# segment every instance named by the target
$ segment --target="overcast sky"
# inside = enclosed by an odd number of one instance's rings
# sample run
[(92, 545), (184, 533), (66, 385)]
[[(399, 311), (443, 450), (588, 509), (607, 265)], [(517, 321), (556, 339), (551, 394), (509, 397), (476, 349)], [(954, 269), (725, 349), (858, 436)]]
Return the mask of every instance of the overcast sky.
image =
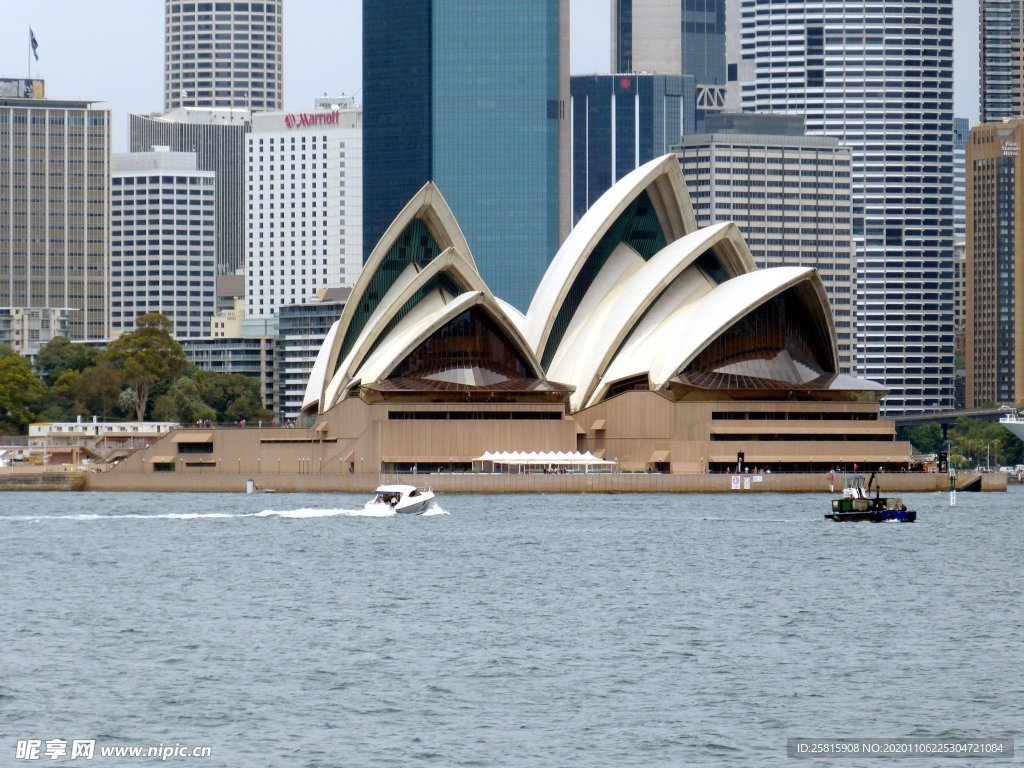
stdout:
[[(54, 98), (82, 98), (104, 102), (114, 113), (114, 151), (126, 150), (127, 112), (154, 112), (162, 110), (163, 0), (0, 0), (0, 77), (25, 77), (29, 67), (28, 27), (32, 25), (38, 44), (39, 61), (31, 61), (31, 75), (46, 79), (47, 96)], [(353, 94), (361, 88), (361, 0), (286, 0), (284, 15), (285, 108), (311, 107), (315, 96)], [(574, 74), (609, 71), (610, 0), (572, 0), (571, 69)], [(955, 115), (978, 120), (977, 37), (977, 0), (955, 0)]]

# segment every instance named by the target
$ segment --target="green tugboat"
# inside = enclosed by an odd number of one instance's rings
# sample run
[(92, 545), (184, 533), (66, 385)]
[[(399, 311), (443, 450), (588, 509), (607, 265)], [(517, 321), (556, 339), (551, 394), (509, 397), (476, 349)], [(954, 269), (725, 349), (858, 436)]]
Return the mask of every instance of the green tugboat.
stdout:
[(900, 497), (881, 497), (879, 487), (875, 484), (875, 494), (872, 498), (870, 493), (875, 477), (873, 472), (865, 487), (863, 475), (849, 476), (844, 486), (843, 498), (832, 500), (832, 514), (826, 514), (824, 518), (839, 522), (915, 522), (917, 517), (916, 511), (908, 510)]

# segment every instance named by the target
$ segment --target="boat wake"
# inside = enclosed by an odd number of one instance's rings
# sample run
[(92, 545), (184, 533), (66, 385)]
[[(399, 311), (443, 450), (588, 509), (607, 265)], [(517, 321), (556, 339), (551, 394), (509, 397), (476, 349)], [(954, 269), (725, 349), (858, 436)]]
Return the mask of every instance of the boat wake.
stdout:
[[(337, 509), (303, 508), (288, 510), (280, 510), (268, 509), (253, 513), (219, 513), (99, 514), (91, 513), (60, 515), (28, 515), (0, 516), (0, 522), (38, 522), (54, 520), (69, 521), (149, 520), (225, 520), (251, 518), (308, 519), (343, 517), (397, 517), (395, 510), (376, 507), (376, 509)], [(420, 516), (448, 515), (448, 512), (435, 505), (431, 505)], [(400, 515), (404, 517), (414, 517), (418, 515)]]
[(185, 520), (208, 519), (231, 519), (241, 517), (247, 517), (252, 515), (224, 513), (167, 513), (163, 514), (113, 514), (109, 515), (93, 514), (53, 515), (32, 515), (6, 516), (0, 517), (0, 521), (34, 522), (48, 520), (92, 521), (103, 520)]
[(266, 510), (256, 513), (255, 517), (266, 518), (274, 517), (290, 519), (305, 519), (335, 517), (390, 517), (396, 514), (393, 510), (387, 509), (376, 510), (354, 509), (326, 509), (303, 508), (294, 510)]

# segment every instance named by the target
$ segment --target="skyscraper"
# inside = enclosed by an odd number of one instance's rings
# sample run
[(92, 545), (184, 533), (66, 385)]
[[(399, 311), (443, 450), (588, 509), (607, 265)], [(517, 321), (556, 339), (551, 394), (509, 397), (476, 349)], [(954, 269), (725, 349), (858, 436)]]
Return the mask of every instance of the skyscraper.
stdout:
[(108, 258), (109, 239), (110, 111), (94, 108), (89, 101), (12, 97), (0, 97), (0, 307), (43, 309), (47, 316), (67, 309), (65, 330), (70, 339), (77, 341), (105, 339), (109, 331)]
[(147, 115), (129, 114), (129, 152), (147, 152), (154, 146), (165, 146), (175, 152), (192, 152), (197, 155), (197, 169), (216, 173), (216, 253), (218, 274), (237, 274), (245, 265), (245, 166), (246, 136), (251, 128), (252, 111), (241, 109), (213, 109), (181, 108), (162, 114)]
[(598, 198), (618, 180), (647, 161), (667, 153), (683, 134), (694, 131), (694, 78), (690, 76), (625, 73), (575, 76), (571, 78), (572, 145), (572, 208), (574, 224)]
[(943, 410), (952, 406), (953, 290), (953, 229), (952, 0), (923, 3), (912, 0), (895, 0), (882, 5), (809, 3), (804, 0), (752, 0), (742, 3), (740, 25), (743, 41), (738, 77), (743, 110), (806, 114), (807, 133), (838, 137), (852, 152), (852, 218), (856, 252), (857, 374), (885, 383), (891, 390), (882, 407), (888, 412)]
[(612, 0), (611, 66), (613, 72), (636, 72), (683, 75), (692, 75), (696, 80), (697, 130), (702, 129), (703, 111), (719, 111), (725, 104), (726, 62), (726, 0)]
[(259, 109), (281, 109), (283, 105), (282, 0), (264, 0), (260, 2), (182, 2), (178, 0), (165, 0), (164, 109), (170, 110), (182, 107), (237, 107)]
[(248, 239), (246, 271), (247, 317), (275, 316), (281, 306), (311, 301), (319, 289), (353, 284), (362, 266), (362, 113), (351, 98), (335, 99), (323, 98), (314, 110), (292, 113), (267, 113), (255, 115), (247, 143), (247, 165)]
[(1024, 261), (1024, 163), (1020, 150), (1024, 142), (1024, 119), (978, 125), (971, 132), (967, 150), (967, 194), (968, 230), (966, 264), (966, 406), (977, 407), (991, 403), (1014, 405), (1024, 400)]
[(1024, 0), (980, 0), (979, 36), (980, 114), (982, 122), (990, 122), (1024, 115), (1024, 71), (1021, 67), (1021, 50), (1024, 43)]
[(111, 330), (114, 335), (134, 330), (138, 317), (150, 312), (160, 312), (172, 321), (175, 338), (208, 336), (210, 318), (215, 312), (215, 176), (213, 172), (196, 170), (196, 156), (192, 153), (154, 151), (118, 154), (112, 156), (111, 253)]
[(968, 118), (954, 118), (954, 167), (953, 171), (954, 195), (953, 201), (954, 207), (954, 240), (958, 243), (963, 242), (966, 237), (966, 149), (970, 132), (970, 124)]
[(569, 95), (568, 0), (522, 0), (516, 3), (496, 3), (483, 0), (375, 0), (363, 4), (364, 141), (364, 252), (367, 257), (395, 216), (425, 182), (435, 181), (458, 220), (485, 280), (495, 293), (524, 311), (569, 225), (569, 136), (567, 110)]

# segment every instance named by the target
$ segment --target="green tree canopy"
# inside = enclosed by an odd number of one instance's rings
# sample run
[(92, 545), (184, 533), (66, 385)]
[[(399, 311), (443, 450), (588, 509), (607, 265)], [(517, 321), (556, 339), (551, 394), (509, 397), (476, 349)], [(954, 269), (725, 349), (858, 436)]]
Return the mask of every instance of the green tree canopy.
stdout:
[(957, 420), (956, 426), (949, 431), (949, 436), (952, 452), (961, 456), (970, 464), (975, 466), (989, 464), (995, 468), (1001, 465), (1020, 463), (1022, 443), (996, 421), (963, 417)]
[(109, 361), (114, 368), (118, 370), (125, 386), (135, 393), (136, 418), (140, 421), (144, 420), (150, 398), (166, 391), (174, 380), (185, 370), (187, 363), (183, 349), (171, 334), (172, 322), (160, 313), (147, 313), (139, 318), (136, 329), (122, 336), (110, 344), (100, 359)]
[(81, 372), (95, 363), (98, 353), (94, 348), (81, 344), (72, 343), (69, 339), (63, 336), (56, 336), (41, 348), (36, 359), (36, 369), (41, 378), (51, 386), (55, 383), (63, 371), (72, 370)]
[(200, 421), (216, 419), (217, 415), (213, 408), (206, 404), (201, 397), (198, 384), (194, 379), (187, 376), (177, 378), (165, 394), (156, 399), (153, 411), (154, 418), (163, 421), (174, 421), (185, 424), (190, 424)]
[(27, 427), (36, 417), (36, 406), (46, 393), (46, 387), (33, 372), (25, 358), (17, 354), (0, 354), (0, 429), (6, 432), (13, 431), (23, 435)]
[(937, 421), (925, 424), (917, 425), (902, 429), (900, 438), (909, 441), (912, 445), (915, 452), (920, 454), (937, 453), (947, 450), (941, 426)]
[[(83, 370), (79, 377), (75, 401), (79, 411), (84, 415), (100, 417), (106, 419), (116, 414), (118, 410), (118, 397), (122, 387), (121, 375), (107, 359), (100, 359), (96, 364)], [(132, 415), (128, 411), (125, 415)]]
[(202, 399), (217, 412), (216, 420), (224, 422), (235, 422), (244, 419), (248, 421), (272, 421), (272, 414), (263, 407), (260, 392), (260, 383), (257, 379), (241, 374), (229, 374), (201, 371), (196, 374)]

